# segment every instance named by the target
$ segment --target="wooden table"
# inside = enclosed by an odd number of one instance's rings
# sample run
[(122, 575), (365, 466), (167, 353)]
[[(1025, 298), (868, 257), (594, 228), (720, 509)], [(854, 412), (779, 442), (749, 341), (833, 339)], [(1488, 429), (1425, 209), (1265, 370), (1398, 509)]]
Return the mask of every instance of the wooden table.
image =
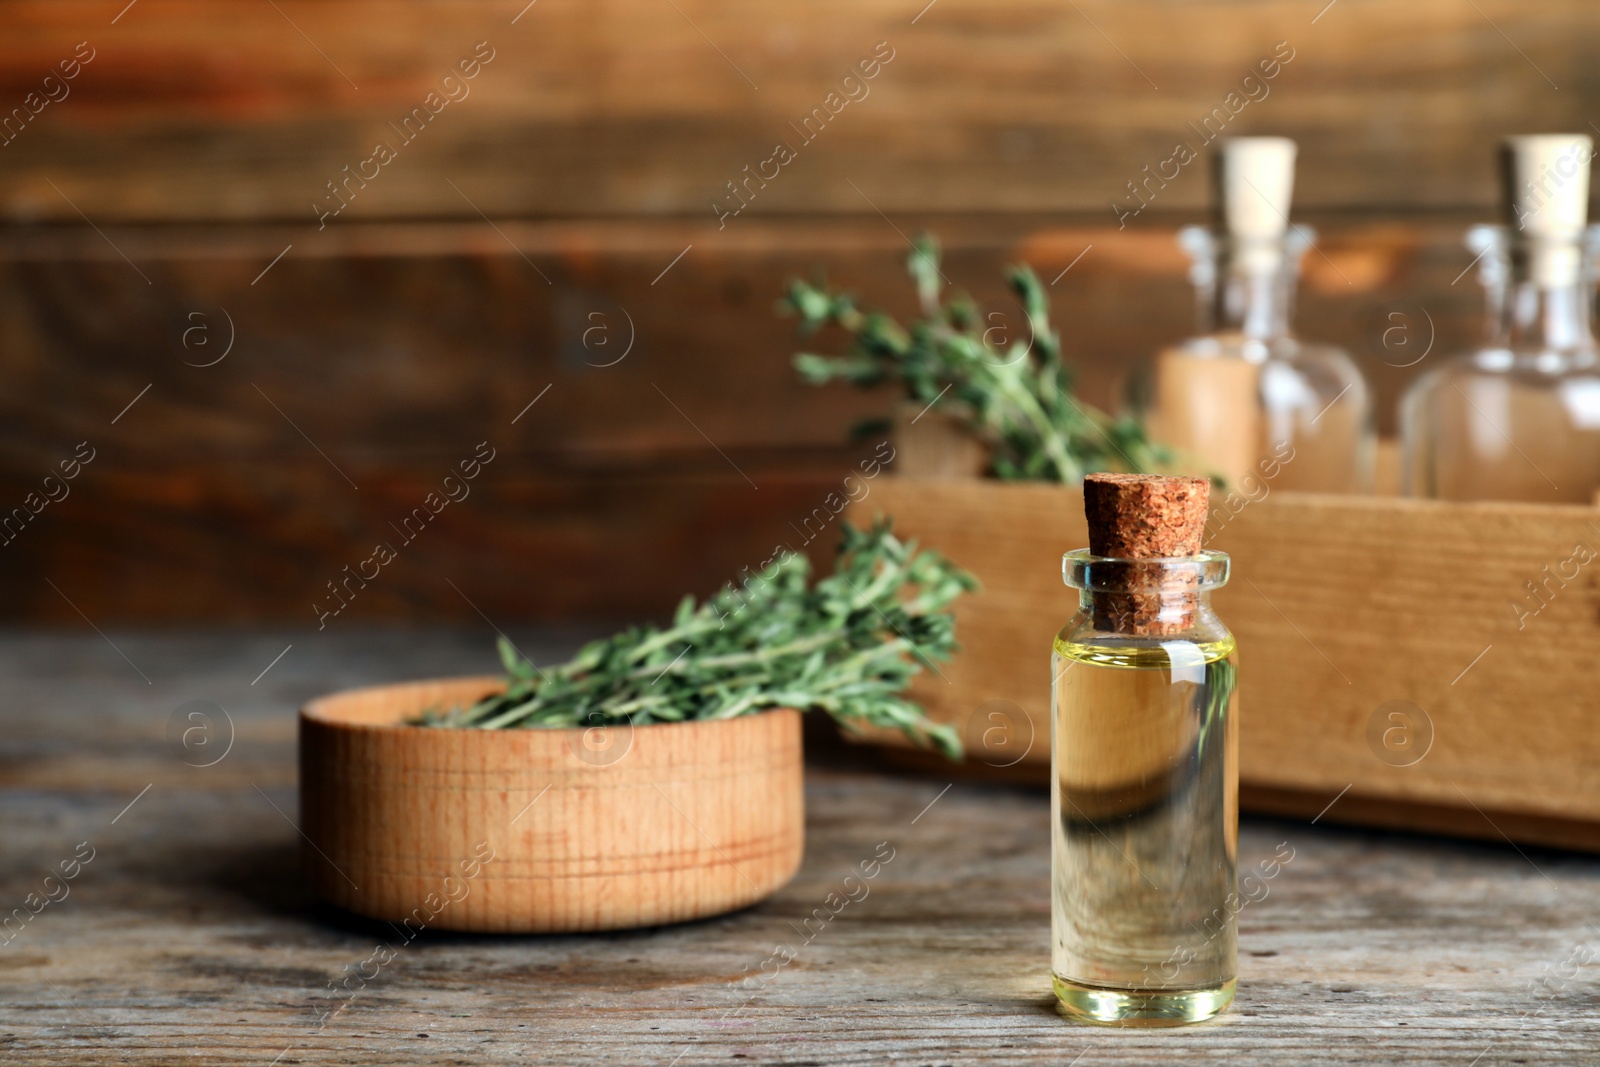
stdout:
[[(1242, 870), (1287, 844), (1295, 856), (1240, 915), (1240, 986), (1236, 1007), (1211, 1024), (1175, 1031), (1114, 1031), (1071, 1024), (1053, 1013), (1047, 978), (1049, 937), (1047, 799), (1042, 791), (872, 771), (865, 756), (819, 742), (809, 779), (807, 860), (794, 883), (758, 907), (707, 922), (631, 933), (535, 938), (422, 934), (319, 1028), (329, 983), (366, 960), (394, 931), (325, 910), (307, 896), (298, 870), (293, 709), (308, 695), (364, 682), (493, 670), (484, 635), (329, 632), (318, 634), (8, 636), (0, 640), (5, 696), (0, 729), (0, 909), (21, 908), (57, 864), (93, 849), (93, 859), (0, 949), (0, 1064), (172, 1064), (580, 1063), (686, 1065), (703, 1063), (1142, 1064), (1157, 1061), (1256, 1063), (1571, 1063), (1600, 1061), (1600, 935), (1595, 926), (1600, 858), (1252, 819), (1241, 830)], [(214, 765), (167, 743), (168, 720), (189, 699), (215, 700), (232, 719), (233, 745)], [(807, 938), (801, 923), (881, 841), (895, 850), (867, 894)], [(539, 659), (572, 646), (571, 635), (514, 634)], [(780, 944), (798, 949), (786, 967), (769, 962)]]

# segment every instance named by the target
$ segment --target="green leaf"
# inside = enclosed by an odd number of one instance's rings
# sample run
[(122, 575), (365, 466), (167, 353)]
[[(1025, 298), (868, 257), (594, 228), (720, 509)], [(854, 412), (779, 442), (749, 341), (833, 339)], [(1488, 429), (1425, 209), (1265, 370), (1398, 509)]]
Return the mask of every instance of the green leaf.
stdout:
[(1174, 452), (1151, 441), (1137, 419), (1110, 417), (1073, 396), (1074, 373), (1063, 361), (1060, 337), (1050, 318), (1047, 289), (1028, 265), (1012, 267), (1006, 276), (1021, 305), (1022, 320), (1001, 323), (1006, 341), (992, 331), (991, 320), (969, 298), (958, 294), (946, 299), (938, 241), (925, 233), (915, 241), (905, 263), (917, 295), (922, 316), (904, 325), (882, 311), (859, 312), (853, 297), (827, 289), (825, 283), (792, 282), (783, 306), (801, 315), (801, 333), (808, 335), (827, 325), (839, 326), (849, 337), (849, 350), (838, 356), (802, 353), (793, 360), (801, 379), (818, 386), (842, 380), (863, 389), (893, 381), (911, 401), (953, 412), (992, 447), (990, 471), (996, 478), (1078, 483), (1089, 470), (1158, 472), (1174, 470)]
[(976, 581), (939, 555), (896, 538), (887, 519), (863, 530), (841, 521), (841, 548), (832, 573), (809, 583), (810, 565), (805, 556), (787, 552), (697, 605), (691, 596), (681, 600), (668, 627), (638, 626), (586, 645), (571, 661), (539, 671), (502, 638), (498, 647), (509, 679), (506, 691), (465, 709), (426, 709), (416, 721), (424, 725), (486, 729), (588, 726), (734, 717), (780, 706), (823, 710), (851, 729), (873, 726), (895, 729), (956, 759), (960, 753), (959, 739), (951, 728), (936, 724), (902, 694), (910, 679), (928, 664), (947, 659), (956, 649), (949, 604)]
[(497, 640), (497, 648), (500, 660), (506, 673), (513, 678), (523, 678), (533, 675), (532, 664), (525, 660), (507, 638), (502, 635)]

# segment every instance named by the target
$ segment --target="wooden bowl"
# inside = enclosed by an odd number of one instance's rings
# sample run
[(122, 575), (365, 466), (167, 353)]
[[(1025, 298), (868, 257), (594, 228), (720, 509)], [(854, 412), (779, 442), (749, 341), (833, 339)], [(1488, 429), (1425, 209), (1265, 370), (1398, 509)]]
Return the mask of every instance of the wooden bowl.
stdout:
[(340, 907), (373, 918), (418, 927), (497, 932), (570, 932), (639, 927), (717, 915), (761, 900), (788, 882), (798, 868), (803, 848), (801, 713), (786, 708), (726, 720), (597, 729), (459, 729), (406, 726), (403, 721), (426, 709), (474, 702), (504, 684), (496, 678), (464, 678), (368, 688), (322, 697), (301, 709), (299, 735), (301, 808), (307, 870), (313, 891)]

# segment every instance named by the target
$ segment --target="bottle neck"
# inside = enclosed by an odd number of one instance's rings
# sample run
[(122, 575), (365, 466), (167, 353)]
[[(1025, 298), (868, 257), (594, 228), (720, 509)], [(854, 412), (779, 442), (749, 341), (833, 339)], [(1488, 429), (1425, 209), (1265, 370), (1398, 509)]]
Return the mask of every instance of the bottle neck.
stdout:
[(1267, 340), (1289, 335), (1294, 283), (1293, 272), (1285, 268), (1244, 270), (1234, 265), (1220, 264), (1219, 284), (1215, 286), (1210, 302), (1210, 322), (1203, 332), (1239, 334), (1252, 339)]
[(1300, 260), (1310, 239), (1297, 229), (1286, 233), (1282, 239), (1245, 245), (1226, 235), (1191, 226), (1180, 235), (1180, 243), (1191, 256), (1191, 279), (1195, 288), (1198, 333), (1238, 335), (1253, 340), (1270, 340), (1289, 336)]
[(1582, 252), (1580, 239), (1554, 245), (1547, 241), (1535, 244), (1512, 237), (1509, 284), (1500, 309), (1497, 343), (1515, 352), (1592, 354), (1595, 347), (1591, 325), (1589, 278), (1581, 268)]
[(1558, 285), (1542, 285), (1531, 280), (1523, 280), (1514, 284), (1501, 311), (1499, 340), (1512, 350), (1549, 351), (1586, 351), (1593, 348), (1587, 287), (1580, 282)]
[(1187, 632), (1204, 620), (1211, 619), (1210, 592), (1226, 583), (1230, 564), (1226, 554), (1207, 550), (1192, 556), (1169, 558), (1125, 559), (1094, 556), (1085, 549), (1067, 553), (1063, 560), (1063, 577), (1068, 585), (1080, 591), (1080, 609), (1092, 617), (1094, 628), (1104, 633), (1135, 637), (1158, 637)]
[(1199, 620), (1211, 615), (1210, 592), (1200, 592), (1193, 577), (1175, 576), (1158, 586), (1134, 585), (1132, 589), (1081, 590), (1080, 595), (1080, 610), (1091, 615), (1096, 629), (1105, 633), (1135, 636), (1159, 636), (1175, 634), (1193, 629)]

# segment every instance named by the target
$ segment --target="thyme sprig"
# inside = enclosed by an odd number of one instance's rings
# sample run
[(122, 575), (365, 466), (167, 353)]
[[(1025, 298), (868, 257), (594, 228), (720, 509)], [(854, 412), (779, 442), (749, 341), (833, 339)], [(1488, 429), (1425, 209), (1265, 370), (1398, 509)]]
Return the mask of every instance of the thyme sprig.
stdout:
[(1074, 371), (1063, 360), (1059, 337), (1050, 322), (1048, 300), (1038, 277), (1025, 265), (1012, 268), (1007, 275), (1027, 317), (1027, 335), (997, 346), (976, 303), (962, 293), (944, 300), (939, 245), (932, 236), (922, 235), (907, 258), (907, 268), (916, 286), (923, 316), (905, 327), (884, 312), (859, 310), (854, 296), (802, 281), (793, 281), (780, 307), (799, 316), (804, 336), (833, 323), (851, 335), (851, 349), (842, 357), (803, 353), (794, 356), (795, 369), (812, 385), (842, 380), (864, 387), (898, 381), (912, 401), (952, 412), (992, 446), (991, 474), (1001, 479), (1054, 481), (1074, 484), (1093, 471), (1157, 472), (1171, 467), (1172, 451), (1149, 440), (1139, 420), (1110, 416), (1073, 397)]
[(508, 677), (506, 689), (471, 706), (427, 713), (420, 724), (484, 729), (593, 726), (724, 719), (779, 706), (824, 710), (849, 731), (867, 726), (895, 728), (954, 759), (961, 756), (960, 734), (952, 727), (930, 721), (921, 708), (901, 695), (915, 673), (949, 658), (956, 649), (952, 616), (945, 610), (964, 591), (977, 588), (973, 578), (937, 554), (896, 538), (886, 520), (865, 531), (841, 522), (843, 539), (834, 572), (809, 585), (809, 560), (788, 552), (761, 571), (701, 602), (685, 596), (668, 627), (639, 626), (588, 644), (566, 663), (537, 668), (502, 638), (498, 647)]

